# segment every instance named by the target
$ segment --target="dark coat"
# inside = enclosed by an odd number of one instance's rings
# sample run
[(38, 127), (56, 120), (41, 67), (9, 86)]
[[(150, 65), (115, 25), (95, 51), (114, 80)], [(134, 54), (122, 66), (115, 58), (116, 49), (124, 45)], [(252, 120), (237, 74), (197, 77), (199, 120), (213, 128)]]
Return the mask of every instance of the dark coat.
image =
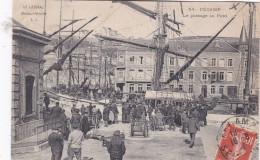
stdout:
[(94, 113), (92, 112), (93, 106), (91, 105), (87, 108), (89, 108), (89, 114), (92, 115)]
[(44, 97), (44, 102), (47, 107), (50, 103), (50, 98), (47, 96)]
[(72, 116), (71, 121), (70, 119), (71, 125), (73, 124), (77, 124), (78, 126), (81, 122), (81, 118), (80, 114), (76, 113), (75, 112)]
[(62, 128), (61, 129), (63, 134), (65, 134), (67, 131), (67, 118), (65, 114), (65, 113), (62, 112), (59, 116), (59, 123), (62, 124)]
[(141, 118), (143, 113), (143, 108), (141, 106), (137, 106), (134, 110), (134, 117), (137, 118)]
[(71, 108), (71, 112), (72, 114), (76, 112), (76, 107), (74, 106)]
[(191, 133), (195, 133), (200, 130), (200, 128), (199, 124), (197, 120), (193, 118), (192, 118), (188, 120), (188, 132)]
[(203, 108), (205, 109), (200, 109), (199, 112), (200, 112), (200, 116), (203, 118), (207, 116), (207, 109)]
[(82, 106), (81, 109), (81, 114), (85, 113), (86, 111), (86, 107)]
[(51, 149), (52, 152), (55, 153), (62, 152), (63, 148), (63, 138), (62, 134), (59, 134), (55, 132), (52, 132), (48, 137), (48, 144), (50, 145)]
[(199, 119), (200, 115), (199, 111), (198, 110), (194, 110), (191, 114), (191, 116), (197, 119)]
[(105, 121), (109, 121), (109, 114), (110, 110), (107, 106), (105, 109), (104, 107), (103, 114), (103, 120)]
[(115, 136), (117, 137), (112, 138), (109, 143), (107, 148), (110, 155), (115, 158), (122, 158), (122, 157), (125, 153), (126, 150), (124, 142), (119, 136)]
[(125, 114), (130, 114), (130, 110), (128, 105), (124, 105), (122, 108), (122, 113)]
[(118, 114), (119, 112), (117, 108), (117, 106), (113, 106), (112, 108), (112, 112), (115, 114)]
[(81, 130), (83, 133), (87, 133), (89, 131), (90, 125), (88, 119), (89, 118), (85, 115), (82, 115), (81, 120)]
[(52, 116), (51, 116), (53, 120), (58, 119), (58, 118), (62, 111), (62, 108), (58, 106), (56, 106), (52, 108)]

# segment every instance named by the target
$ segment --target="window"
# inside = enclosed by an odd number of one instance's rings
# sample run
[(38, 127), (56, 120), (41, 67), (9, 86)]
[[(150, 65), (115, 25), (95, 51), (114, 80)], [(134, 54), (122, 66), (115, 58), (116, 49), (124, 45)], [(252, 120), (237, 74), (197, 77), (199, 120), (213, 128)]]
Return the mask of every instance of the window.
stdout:
[(153, 76), (153, 72), (150, 68), (148, 71), (147, 69), (145, 75), (147, 80), (151, 80)]
[(178, 78), (181, 79), (183, 79), (183, 73), (184, 72), (180, 73)]
[(232, 59), (228, 59), (228, 64), (229, 68), (231, 66), (233, 66), (233, 60)]
[(179, 66), (183, 66), (185, 63), (185, 58), (179, 58), (178, 60), (178, 64)]
[(131, 80), (135, 79), (135, 69), (130, 69), (129, 72), (129, 77)]
[(189, 93), (193, 93), (193, 85), (189, 85)]
[(147, 90), (151, 90), (152, 88), (151, 89), (151, 84), (147, 84)]
[(118, 78), (123, 78), (123, 72), (124, 71), (120, 70), (118, 72)]
[(225, 59), (224, 58), (220, 58), (219, 61), (219, 67), (225, 67)]
[(174, 74), (174, 70), (170, 70), (170, 76), (171, 78)]
[(170, 65), (173, 66), (174, 66), (175, 62), (175, 58), (174, 57), (170, 57)]
[(25, 82), (26, 86), (26, 92), (25, 94), (26, 98), (25, 96), (26, 104), (26, 109), (25, 113), (26, 115), (31, 114), (32, 114), (33, 110), (33, 87), (35, 78), (32, 76), (26, 76)]
[(183, 90), (183, 85), (179, 85), (179, 90)]
[(206, 81), (207, 79), (207, 71), (203, 71), (202, 74), (202, 80)]
[(137, 78), (142, 79), (144, 79), (144, 73), (142, 69), (139, 69), (138, 71)]
[(247, 60), (244, 61), (244, 66), (247, 67)]
[(129, 91), (130, 93), (134, 93), (134, 84), (129, 84)]
[(118, 62), (119, 62), (123, 63), (124, 61), (124, 56), (123, 55), (119, 55), (119, 57)]
[(216, 80), (216, 72), (211, 72), (211, 80)]
[(211, 94), (215, 94), (216, 92), (216, 86), (211, 86)]
[(135, 57), (133, 56), (131, 56), (130, 59), (129, 59), (131, 64), (134, 64), (134, 61)]
[(139, 56), (139, 64), (143, 64), (143, 56)]
[(138, 84), (138, 92), (142, 92), (143, 90), (143, 84)]
[(219, 79), (220, 81), (224, 81), (224, 72), (219, 72)]
[(174, 90), (172, 89), (174, 89), (174, 85), (170, 85), (170, 89)]
[(211, 61), (211, 66), (216, 66), (216, 58), (212, 58)]
[(207, 67), (208, 66), (208, 62), (207, 58), (202, 58), (202, 63), (201, 61), (202, 67)]
[(219, 94), (223, 94), (224, 92), (224, 86), (219, 86)]
[(192, 80), (193, 78), (194, 71), (193, 73), (193, 71), (189, 71), (189, 79)]
[(232, 81), (233, 77), (233, 72), (227, 72), (227, 81)]

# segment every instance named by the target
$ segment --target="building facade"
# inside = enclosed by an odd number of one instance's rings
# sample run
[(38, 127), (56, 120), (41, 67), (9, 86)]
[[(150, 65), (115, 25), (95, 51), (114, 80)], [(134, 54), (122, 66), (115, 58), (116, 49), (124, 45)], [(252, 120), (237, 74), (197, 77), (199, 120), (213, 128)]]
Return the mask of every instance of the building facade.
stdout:
[(43, 55), (43, 48), (50, 40), (50, 39), (40, 34), (28, 29), (20, 24), (14, 20), (13, 27), (13, 37), (12, 78), (12, 106), (11, 113), (12, 137), (12, 141), (18, 141), (31, 136), (35, 134), (35, 127), (39, 125), (43, 124), (42, 114), (43, 104), (43, 62), (44, 64)]
[[(246, 45), (240, 43), (241, 36), (240, 38), (218, 38), (208, 46), (206, 50), (180, 75), (178, 80), (174, 80), (168, 85), (162, 85), (160, 89), (169, 91), (180, 90), (187, 93), (192, 93), (196, 98), (200, 95), (206, 98), (220, 97), (222, 94), (235, 99), (244, 97), (243, 95), (245, 84), (245, 72), (246, 64), (245, 51), (243, 51), (241, 45)], [(138, 49), (136, 50), (129, 50), (124, 53), (118, 54), (115, 78), (115, 85), (117, 89), (119, 89), (125, 93), (137, 93), (144, 92), (152, 89), (152, 80), (154, 68), (154, 64), (155, 52), (144, 49)], [(169, 40), (169, 50), (171, 50), (186, 55), (193, 56), (209, 41), (211, 37), (186, 37), (184, 38), (177, 38)], [(189, 59), (165, 53), (162, 75), (160, 81), (165, 82), (179, 70), (183, 65), (187, 63)]]

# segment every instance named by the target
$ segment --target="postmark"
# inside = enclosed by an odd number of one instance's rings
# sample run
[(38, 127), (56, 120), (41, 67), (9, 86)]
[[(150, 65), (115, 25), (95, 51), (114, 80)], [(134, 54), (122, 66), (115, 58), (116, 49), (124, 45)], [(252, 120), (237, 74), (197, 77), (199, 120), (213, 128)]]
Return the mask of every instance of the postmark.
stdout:
[(255, 144), (255, 143), (258, 137), (257, 134), (258, 127), (258, 123), (254, 118), (247, 116), (236, 116), (229, 118), (223, 122), (220, 128), (217, 139), (219, 143), (216, 155), (215, 160), (249, 160), (254, 147), (258, 147)]

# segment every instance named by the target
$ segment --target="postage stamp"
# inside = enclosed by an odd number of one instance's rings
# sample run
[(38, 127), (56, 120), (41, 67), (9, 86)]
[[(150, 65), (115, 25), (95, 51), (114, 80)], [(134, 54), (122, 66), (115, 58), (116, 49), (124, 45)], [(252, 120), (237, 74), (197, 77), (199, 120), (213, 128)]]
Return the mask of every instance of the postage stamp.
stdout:
[(215, 160), (246, 160), (250, 159), (251, 154), (253, 150), (256, 139), (258, 138), (257, 135), (258, 122), (254, 119), (250, 117), (235, 116), (230, 118), (223, 122), (220, 128), (220, 130), (221, 134), (218, 135), (217, 140), (219, 139), (219, 143), (218, 148), (216, 155)]

